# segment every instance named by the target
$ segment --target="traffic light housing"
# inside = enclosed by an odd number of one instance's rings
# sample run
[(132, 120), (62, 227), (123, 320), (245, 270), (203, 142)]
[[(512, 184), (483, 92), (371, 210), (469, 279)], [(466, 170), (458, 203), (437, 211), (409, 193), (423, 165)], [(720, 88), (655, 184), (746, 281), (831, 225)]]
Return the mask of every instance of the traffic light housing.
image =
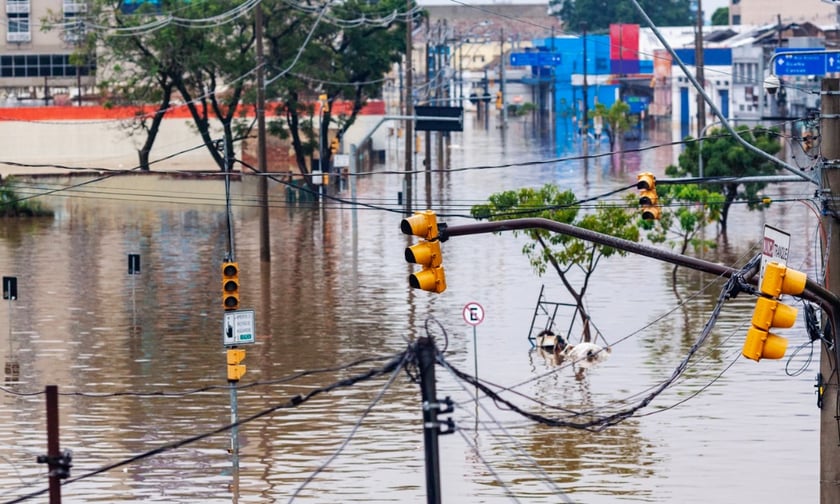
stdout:
[(416, 213), (412, 216), (401, 220), (401, 229), (403, 233), (424, 238), (424, 240), (405, 249), (405, 258), (407, 262), (421, 265), (423, 269), (409, 276), (409, 283), (411, 287), (431, 292), (442, 293), (446, 288), (445, 276), (442, 259), (439, 230), (435, 212), (431, 210)]
[(804, 273), (790, 269), (776, 262), (766, 263), (764, 275), (759, 289), (761, 294), (757, 301), (751, 322), (751, 326), (748, 330), (742, 351), (744, 356), (757, 362), (762, 358), (773, 359), (779, 359), (784, 356), (787, 346), (787, 339), (783, 337), (770, 332), (773, 327), (789, 328), (794, 325), (798, 311), (796, 308), (781, 303), (779, 299), (782, 294), (799, 295), (804, 291), (807, 278)]
[(240, 303), (240, 299), (239, 266), (237, 262), (227, 261), (222, 264), (222, 293), (223, 295), (222, 304), (225, 310), (238, 310)]
[(660, 219), (661, 211), (658, 202), (658, 196), (655, 187), (655, 176), (649, 172), (645, 172), (637, 175), (637, 189), (639, 189), (639, 201), (642, 211), (642, 218), (646, 220)]
[(244, 360), (246, 353), (244, 349), (233, 348), (231, 349), (227, 349), (226, 353), (227, 363), (227, 377), (229, 381), (239, 381), (246, 372), (246, 366), (240, 363)]
[(330, 150), (332, 155), (333, 154), (334, 155), (338, 153), (340, 148), (340, 141), (338, 137), (334, 137), (331, 141), (330, 146)]
[(497, 110), (502, 110), (503, 106), (503, 95), (501, 91), (497, 91), (495, 105)]

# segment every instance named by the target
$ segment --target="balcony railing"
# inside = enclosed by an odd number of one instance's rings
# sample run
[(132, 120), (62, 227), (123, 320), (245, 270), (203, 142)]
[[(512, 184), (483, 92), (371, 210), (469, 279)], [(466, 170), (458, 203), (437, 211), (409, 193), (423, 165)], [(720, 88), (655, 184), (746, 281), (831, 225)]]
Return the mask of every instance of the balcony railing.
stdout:
[(7, 0), (6, 5), (6, 14), (26, 14), (30, 13), (30, 0)]
[(31, 32), (7, 32), (7, 42), (17, 43), (30, 42), (31, 40)]

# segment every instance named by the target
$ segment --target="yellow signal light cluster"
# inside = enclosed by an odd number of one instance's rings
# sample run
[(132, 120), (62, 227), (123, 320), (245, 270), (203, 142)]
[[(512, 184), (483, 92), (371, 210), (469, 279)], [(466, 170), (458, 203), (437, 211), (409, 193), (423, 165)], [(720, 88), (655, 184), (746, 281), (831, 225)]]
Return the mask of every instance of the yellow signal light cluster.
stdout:
[(642, 211), (642, 218), (646, 220), (659, 220), (661, 215), (661, 210), (658, 201), (658, 196), (655, 187), (655, 176), (650, 172), (645, 172), (637, 175), (637, 189), (639, 189), (639, 201)]
[(442, 293), (446, 288), (446, 283), (440, 244), (440, 236), (435, 212), (431, 210), (417, 212), (412, 216), (401, 220), (401, 230), (405, 234), (421, 237), (425, 240), (405, 249), (405, 258), (407, 262), (421, 265), (423, 269), (409, 276), (409, 283), (411, 287), (431, 292)]
[(757, 301), (751, 322), (751, 326), (748, 330), (742, 351), (743, 356), (758, 362), (761, 358), (772, 359), (779, 359), (784, 356), (788, 343), (787, 339), (771, 332), (774, 327), (789, 328), (794, 325), (798, 312), (796, 308), (781, 303), (779, 299), (783, 294), (798, 295), (803, 292), (808, 278), (804, 273), (791, 269), (777, 262), (769, 262), (765, 267), (764, 275), (759, 289), (761, 294)]

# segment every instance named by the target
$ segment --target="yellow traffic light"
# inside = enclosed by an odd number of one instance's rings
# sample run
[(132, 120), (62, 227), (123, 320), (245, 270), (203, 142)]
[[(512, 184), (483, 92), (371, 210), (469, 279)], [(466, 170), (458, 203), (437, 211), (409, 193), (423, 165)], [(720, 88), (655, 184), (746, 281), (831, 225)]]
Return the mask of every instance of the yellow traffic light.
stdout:
[(496, 109), (498, 110), (502, 110), (503, 106), (503, 95), (501, 91), (497, 91), (496, 96)]
[(748, 330), (742, 351), (743, 356), (758, 362), (761, 358), (774, 359), (779, 359), (784, 356), (787, 346), (787, 339), (783, 337), (770, 332), (773, 327), (788, 328), (794, 326), (798, 310), (782, 303), (777, 299), (783, 294), (798, 295), (804, 291), (807, 278), (804, 273), (790, 269), (776, 262), (771, 262), (766, 265), (763, 279), (759, 289), (762, 295), (758, 298), (752, 319), (751, 326)]
[(330, 150), (333, 155), (337, 154), (340, 148), (340, 141), (338, 137), (334, 137), (331, 141), (330, 146)]
[(240, 363), (244, 360), (246, 353), (244, 349), (228, 349), (226, 353), (227, 361), (227, 376), (229, 381), (239, 381), (246, 372), (246, 366)]
[(446, 288), (445, 276), (440, 245), (440, 237), (435, 212), (431, 210), (421, 212), (417, 212), (411, 217), (406, 218), (401, 221), (401, 229), (403, 233), (416, 236), (423, 237), (423, 241), (405, 249), (405, 258), (407, 262), (422, 265), (422, 270), (409, 275), (409, 285), (413, 288), (439, 293), (443, 292)]
[(637, 175), (637, 189), (639, 189), (639, 202), (642, 209), (642, 218), (646, 220), (656, 219), (660, 219), (661, 211), (658, 202), (658, 196), (655, 187), (655, 176), (649, 172), (645, 172)]
[(229, 261), (222, 264), (222, 272), (223, 306), (225, 310), (238, 310), (240, 301), (239, 286), (240, 288), (239, 277), (239, 266), (237, 262), (231, 262)]

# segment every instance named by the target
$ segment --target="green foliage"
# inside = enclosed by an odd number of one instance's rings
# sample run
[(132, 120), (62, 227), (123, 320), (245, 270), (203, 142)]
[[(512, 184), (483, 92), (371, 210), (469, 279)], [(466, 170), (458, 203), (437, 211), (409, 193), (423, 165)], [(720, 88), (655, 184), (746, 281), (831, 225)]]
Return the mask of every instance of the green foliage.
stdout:
[[(732, 137), (729, 133), (719, 129), (712, 129), (702, 141), (703, 177), (745, 177), (775, 175), (779, 169), (776, 163), (748, 148)], [(760, 209), (766, 206), (759, 194), (767, 184), (755, 182), (744, 184), (736, 182), (729, 182), (722, 184), (709, 184), (708, 189), (722, 194), (724, 198), (720, 221), (724, 233), (729, 209), (735, 201), (745, 201), (750, 210)], [(781, 149), (777, 130), (760, 127), (751, 130), (746, 126), (738, 126), (736, 131), (740, 137), (761, 150), (770, 154), (777, 154)], [(701, 141), (689, 141), (679, 157), (679, 166), (669, 166), (666, 170), (666, 174), (673, 177), (692, 176), (699, 176), (699, 155), (701, 151)]]
[[(564, 22), (565, 26), (572, 31), (579, 31), (582, 22), (587, 22), (589, 30), (594, 32), (607, 30), (610, 24), (617, 23), (633, 23), (646, 26), (644, 19), (631, 2), (627, 1), (605, 0), (550, 0), (549, 4)], [(691, 11), (690, 0), (638, 0), (640, 5), (651, 19), (657, 26), (688, 26), (694, 24), (694, 17)]]
[(608, 108), (602, 103), (596, 103), (594, 109), (589, 112), (590, 118), (600, 117), (603, 121), (605, 131), (608, 136), (610, 146), (610, 150), (614, 150), (615, 144), (624, 131), (635, 125), (636, 121), (635, 117), (629, 115), (630, 108), (628, 104), (622, 101), (616, 101)]
[[(624, 207), (598, 204), (592, 213), (583, 213), (572, 190), (561, 191), (556, 185), (548, 184), (540, 188), (524, 188), (517, 191), (507, 191), (490, 195), (488, 203), (473, 206), (471, 213), (475, 218), (493, 221), (521, 217), (541, 217), (633, 241), (639, 241), (639, 231), (632, 216), (624, 211)], [(555, 263), (564, 274), (574, 265), (581, 269), (587, 277), (595, 268), (599, 259), (617, 254), (624, 255), (624, 251), (541, 229), (528, 229), (514, 233), (522, 233), (532, 240), (524, 246), (523, 251), (538, 274), (544, 274), (549, 264)]]
[[(473, 206), (470, 213), (476, 218), (494, 221), (525, 217), (540, 217), (632, 241), (639, 241), (639, 230), (632, 215), (625, 211), (625, 207), (599, 203), (593, 211), (584, 212), (572, 191), (561, 191), (556, 185), (547, 184), (538, 189), (526, 188), (501, 192), (490, 196), (487, 203)], [(574, 300), (583, 325), (583, 341), (591, 341), (589, 319), (584, 300), (590, 277), (594, 272), (600, 259), (618, 254), (624, 256), (626, 251), (542, 229), (527, 229), (513, 232), (517, 235), (525, 234), (530, 240), (523, 247), (523, 252), (528, 258), (535, 271), (542, 276), (550, 266), (555, 270), (564, 286)], [(570, 274), (573, 267), (582, 274), (582, 279), (573, 278)]]
[[(381, 24), (370, 23), (354, 28), (341, 28), (337, 23), (317, 22), (320, 12), (289, 8), (287, 4), (280, 4), (284, 15), (274, 14), (266, 18), (265, 35), (268, 49), (266, 59), (271, 83), (267, 90), (267, 97), (275, 101), (279, 119), (270, 123), (269, 130), (280, 137), (290, 139), (295, 150), (299, 168), (304, 174), (307, 170), (305, 159), (323, 142), (330, 143), (327, 134), (330, 125), (336, 127), (339, 138), (353, 124), (359, 112), (369, 99), (379, 97), (385, 82), (384, 77), (402, 57), (405, 52), (405, 23), (403, 17), (395, 17), (389, 22)], [(348, 27), (360, 18), (371, 19), (390, 18), (393, 12), (403, 12), (409, 7), (404, 1), (384, 0), (374, 3), (363, 0), (349, 0), (343, 3), (331, 4), (328, 14), (330, 18), (347, 20)], [(312, 103), (317, 100), (319, 94), (325, 94), (330, 107), (322, 117), (313, 117)], [(346, 114), (334, 114), (332, 104), (337, 100), (347, 101), (352, 105)], [(272, 80), (272, 75), (282, 74), (277, 80)], [(290, 65), (296, 61), (294, 70), (289, 72)], [(309, 44), (305, 42), (312, 32)]]
[(7, 178), (0, 186), (0, 217), (33, 217), (52, 216), (54, 212), (43, 207), (39, 201), (21, 197), (15, 189), (13, 179)]
[(729, 25), (729, 7), (718, 7), (714, 12), (711, 17), (711, 24), (714, 26), (725, 26)]
[[(640, 220), (641, 227), (647, 231), (647, 238), (654, 243), (664, 243), (684, 254), (690, 249), (699, 252), (716, 246), (716, 241), (703, 239), (700, 232), (709, 225), (719, 220), (724, 202), (723, 195), (696, 184), (661, 184), (656, 187), (662, 212), (660, 220)], [(638, 206), (638, 199), (634, 194), (628, 197), (634, 200)]]

